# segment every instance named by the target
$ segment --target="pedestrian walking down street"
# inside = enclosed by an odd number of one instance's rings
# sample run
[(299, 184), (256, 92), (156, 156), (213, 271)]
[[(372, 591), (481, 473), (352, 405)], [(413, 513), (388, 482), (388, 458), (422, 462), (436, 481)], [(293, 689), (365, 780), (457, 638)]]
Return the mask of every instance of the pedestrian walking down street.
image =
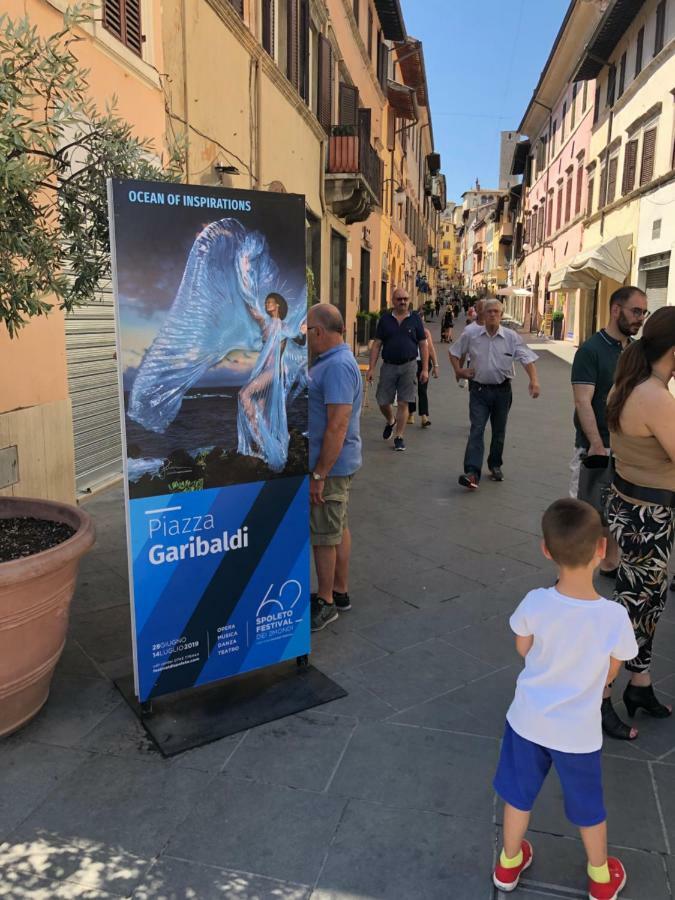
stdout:
[(453, 330), (454, 321), (452, 309), (450, 305), (448, 305), (444, 314), (441, 327), (441, 343), (452, 343), (453, 339)]
[[(418, 375), (417, 387), (418, 391), (418, 403), (413, 402), (409, 404), (409, 413), (408, 424), (414, 424), (414, 417), (416, 409), (420, 414), (420, 427), (424, 429), (430, 426), (428, 392), (429, 380), (423, 381), (420, 378), (422, 362), (418, 349), (417, 371)], [(432, 377), (436, 379), (439, 377), (439, 372), (438, 361), (432, 336), (430, 331), (425, 325), (424, 329), (427, 341), (429, 352), (430, 366), (429, 370)]]
[(626, 883), (626, 873), (621, 861), (607, 855), (607, 817), (604, 805), (601, 764), (602, 738), (600, 702), (604, 686), (618, 675), (622, 662), (631, 658), (638, 648), (626, 610), (595, 593), (592, 574), (604, 555), (606, 543), (599, 514), (588, 504), (568, 498), (554, 502), (543, 515), (544, 555), (555, 562), (560, 576), (555, 587), (535, 589), (526, 595), (509, 620), (518, 652), (526, 661), (517, 682), (514, 700), (509, 708), (494, 787), (504, 802), (503, 847), (492, 877), (496, 888), (509, 893), (517, 887), (521, 875), (533, 862), (533, 847), (525, 838), (534, 803), (553, 764), (561, 784), (567, 818), (579, 829), (587, 856), (588, 894), (589, 900), (614, 900)]
[(348, 503), (352, 480), (362, 463), (360, 424), (362, 385), (360, 370), (350, 348), (343, 340), (344, 322), (338, 309), (331, 304), (320, 303), (310, 308), (307, 319), (307, 331), (310, 350), (316, 356), (309, 370), (309, 453), (310, 477), (310, 528), (318, 585), (317, 594), (311, 596), (311, 631), (319, 631), (338, 618), (339, 612), (351, 609), (348, 583), (351, 548), (351, 535), (348, 523)]
[[(610, 297), (609, 321), (606, 327), (593, 335), (579, 347), (574, 356), (571, 373), (571, 379), (574, 401), (575, 448), (570, 466), (571, 473), (570, 496), (577, 497), (582, 460), (588, 456), (608, 455), (610, 451), (610, 440), (606, 417), (607, 398), (613, 385), (616, 368), (621, 354), (638, 332), (649, 314), (647, 297), (643, 291), (633, 285), (617, 289)], [(608, 543), (607, 554), (600, 569), (602, 574), (611, 578), (616, 577), (619, 560), (619, 551), (615, 541), (608, 532)]]
[[(642, 336), (621, 354), (607, 408), (607, 420), (615, 463), (615, 474), (607, 514), (610, 532), (617, 542), (622, 554), (616, 579), (614, 599), (626, 609), (632, 622), (639, 652), (625, 664), (631, 678), (622, 696), (630, 718), (640, 709), (657, 719), (671, 716), (672, 707), (659, 702), (654, 693), (651, 676), (652, 646), (659, 620), (667, 599), (668, 563), (675, 541), (675, 400), (668, 387), (675, 371), (675, 306), (659, 308), (645, 323)], [(603, 727), (610, 736), (621, 739), (633, 739), (632, 730), (621, 721), (611, 704), (608, 690), (603, 701)]]
[[(427, 382), (429, 375), (429, 349), (423, 323), (419, 315), (408, 309), (409, 296), (405, 289), (397, 288), (393, 295), (393, 311), (387, 311), (380, 317), (370, 353), (369, 366), (366, 377), (368, 381), (372, 382), (379, 355), (382, 350), (382, 362), (376, 396), (379, 407), (386, 421), (382, 436), (385, 441), (394, 436), (393, 450), (402, 451), (406, 449), (403, 437), (409, 414), (409, 404), (415, 401), (418, 377), (420, 381)], [(421, 363), (418, 376), (417, 357), (419, 352)], [(397, 401), (396, 415), (394, 416), (393, 403)]]
[[(466, 378), (469, 382), (470, 433), (464, 457), (464, 472), (459, 477), (459, 483), (471, 490), (477, 489), (481, 478), (484, 455), (484, 432), (489, 419), (492, 433), (488, 461), (488, 466), (492, 480), (502, 482), (503, 452), (508, 415), (512, 402), (511, 381), (515, 374), (514, 363), (520, 362), (529, 376), (529, 393), (532, 398), (539, 397), (540, 389), (535, 363), (538, 357), (526, 345), (518, 333), (500, 326), (503, 308), (499, 299), (488, 299), (484, 305), (485, 324), (467, 335), (466, 330), (449, 351), (450, 361), (457, 379)], [(462, 368), (460, 360), (470, 355), (470, 368)]]

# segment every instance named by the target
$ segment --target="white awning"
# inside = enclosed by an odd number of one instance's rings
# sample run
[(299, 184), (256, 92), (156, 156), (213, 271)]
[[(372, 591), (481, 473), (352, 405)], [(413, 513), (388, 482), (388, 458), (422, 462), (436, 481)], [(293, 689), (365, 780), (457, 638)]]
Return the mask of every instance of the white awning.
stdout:
[(630, 272), (631, 264), (630, 248), (632, 241), (631, 234), (613, 238), (594, 248), (580, 252), (567, 266), (553, 272), (548, 285), (548, 291), (561, 291), (581, 289), (592, 290), (603, 276), (622, 284)]
[(510, 286), (501, 289), (496, 292), (497, 296), (506, 296), (527, 297), (531, 297), (533, 293), (529, 290), (524, 288), (515, 288)]

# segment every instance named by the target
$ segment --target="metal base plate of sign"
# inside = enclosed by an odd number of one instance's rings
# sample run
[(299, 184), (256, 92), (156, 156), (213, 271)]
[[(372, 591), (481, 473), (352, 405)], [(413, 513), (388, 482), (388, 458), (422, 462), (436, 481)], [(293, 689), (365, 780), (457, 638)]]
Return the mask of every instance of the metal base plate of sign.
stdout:
[(347, 696), (347, 691), (301, 658), (296, 662), (288, 662), (231, 678), (222, 682), (167, 695), (154, 699), (151, 704), (140, 704), (135, 694), (133, 674), (128, 675), (114, 681), (117, 687), (163, 755), (169, 757), (243, 731)]

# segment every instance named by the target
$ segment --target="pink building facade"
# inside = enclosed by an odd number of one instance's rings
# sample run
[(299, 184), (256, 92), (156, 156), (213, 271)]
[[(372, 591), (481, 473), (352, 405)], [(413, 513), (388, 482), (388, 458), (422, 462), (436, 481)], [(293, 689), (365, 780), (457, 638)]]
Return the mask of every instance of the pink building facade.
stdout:
[(512, 283), (532, 291), (532, 298), (515, 297), (510, 300), (510, 313), (533, 331), (553, 332), (553, 318), (560, 320), (556, 324), (556, 335), (577, 344), (586, 337), (585, 309), (580, 290), (563, 290), (556, 276), (582, 249), (588, 190), (590, 145), (593, 122), (594, 81), (574, 82), (573, 76), (577, 67), (579, 47), (584, 46), (598, 21), (601, 12), (592, 4), (572, 2), (518, 131), (528, 138), (515, 145), (513, 173), (524, 175)]

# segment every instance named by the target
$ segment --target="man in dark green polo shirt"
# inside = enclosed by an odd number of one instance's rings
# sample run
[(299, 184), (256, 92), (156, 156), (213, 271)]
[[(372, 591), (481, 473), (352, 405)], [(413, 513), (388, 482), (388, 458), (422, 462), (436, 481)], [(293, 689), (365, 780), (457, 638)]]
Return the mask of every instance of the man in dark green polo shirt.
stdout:
[[(634, 286), (626, 286), (615, 291), (610, 298), (610, 318), (606, 327), (593, 335), (577, 349), (573, 362), (571, 376), (575, 407), (574, 420), (576, 430), (575, 449), (571, 464), (570, 496), (577, 497), (581, 459), (587, 455), (603, 455), (609, 452), (609, 435), (606, 419), (606, 409), (607, 397), (613, 384), (615, 371), (621, 352), (637, 333), (648, 315), (647, 297), (642, 290)], [(608, 540), (607, 554), (601, 571), (612, 575), (619, 561), (618, 547), (610, 536)]]

